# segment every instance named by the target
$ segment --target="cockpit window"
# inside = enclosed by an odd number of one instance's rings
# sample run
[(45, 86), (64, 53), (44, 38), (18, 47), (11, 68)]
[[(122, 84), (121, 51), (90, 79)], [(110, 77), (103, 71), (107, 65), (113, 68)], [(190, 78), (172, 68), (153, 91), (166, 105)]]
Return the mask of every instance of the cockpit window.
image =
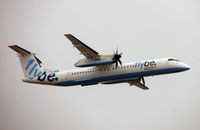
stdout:
[(180, 61), (178, 60), (173, 58), (169, 58), (168, 61)]

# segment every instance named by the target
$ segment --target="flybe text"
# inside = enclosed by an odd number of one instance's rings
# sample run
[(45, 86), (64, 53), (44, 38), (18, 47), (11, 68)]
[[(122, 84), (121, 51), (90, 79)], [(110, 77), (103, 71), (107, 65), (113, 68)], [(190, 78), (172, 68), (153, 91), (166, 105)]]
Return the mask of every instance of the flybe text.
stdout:
[(141, 69), (145, 67), (155, 67), (156, 66), (156, 62), (154, 61), (146, 61), (144, 62), (136, 62), (134, 65), (135, 68), (137, 68)]
[(45, 81), (43, 80), (47, 79), (47, 81), (52, 82), (55, 80), (56, 82), (58, 79), (58, 77), (54, 77), (57, 75), (54, 73), (47, 74), (45, 71), (39, 71), (42, 69), (38, 68), (38, 65), (35, 61), (35, 59), (30, 59), (27, 64), (25, 68), (26, 71), (28, 71), (29, 79), (32, 80), (36, 77), (37, 77), (37, 80), (41, 81)]

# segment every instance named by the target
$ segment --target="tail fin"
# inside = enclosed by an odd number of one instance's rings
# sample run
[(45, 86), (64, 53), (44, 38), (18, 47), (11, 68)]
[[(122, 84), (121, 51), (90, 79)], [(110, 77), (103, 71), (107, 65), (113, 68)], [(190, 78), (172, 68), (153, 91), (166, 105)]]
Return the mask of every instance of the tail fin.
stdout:
[(9, 47), (18, 53), (19, 58), (21, 65), (24, 75), (25, 79), (27, 79), (28, 81), (28, 79), (32, 80), (33, 78), (37, 77), (42, 74), (41, 64), (40, 66), (41, 62), (42, 63), (35, 55), (35, 53), (32, 53), (16, 45), (13, 45), (9, 46)]

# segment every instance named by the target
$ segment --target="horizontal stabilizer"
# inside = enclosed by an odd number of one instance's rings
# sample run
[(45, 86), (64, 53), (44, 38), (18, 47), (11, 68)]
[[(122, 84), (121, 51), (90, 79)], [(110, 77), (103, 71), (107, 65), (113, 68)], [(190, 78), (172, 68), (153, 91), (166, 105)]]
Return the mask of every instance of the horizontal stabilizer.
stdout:
[[(28, 51), (23, 48), (19, 47), (21, 46), (16, 45), (12, 45), (8, 47), (15, 51), (22, 56), (29, 55), (32, 53)], [(35, 55), (34, 53), (34, 56), (40, 66), (41, 62), (42, 64), (42, 61), (38, 59)]]
[(23, 56), (26, 55), (30, 54), (32, 53), (16, 45), (10, 45), (12, 46), (8, 46), (19, 54)]

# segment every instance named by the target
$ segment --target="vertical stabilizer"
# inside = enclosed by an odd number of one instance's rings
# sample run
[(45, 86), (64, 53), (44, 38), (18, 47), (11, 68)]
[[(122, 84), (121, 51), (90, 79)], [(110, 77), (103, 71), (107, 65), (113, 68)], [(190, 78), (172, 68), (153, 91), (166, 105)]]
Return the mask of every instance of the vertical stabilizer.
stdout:
[(25, 79), (29, 80), (29, 79), (31, 80), (35, 78), (36, 77), (37, 77), (42, 74), (42, 71), (40, 63), (42, 63), (35, 55), (35, 53), (32, 53), (16, 45), (10, 45), (12, 46), (8, 46), (16, 52), (18, 53), (19, 58), (21, 65), (24, 75)]

